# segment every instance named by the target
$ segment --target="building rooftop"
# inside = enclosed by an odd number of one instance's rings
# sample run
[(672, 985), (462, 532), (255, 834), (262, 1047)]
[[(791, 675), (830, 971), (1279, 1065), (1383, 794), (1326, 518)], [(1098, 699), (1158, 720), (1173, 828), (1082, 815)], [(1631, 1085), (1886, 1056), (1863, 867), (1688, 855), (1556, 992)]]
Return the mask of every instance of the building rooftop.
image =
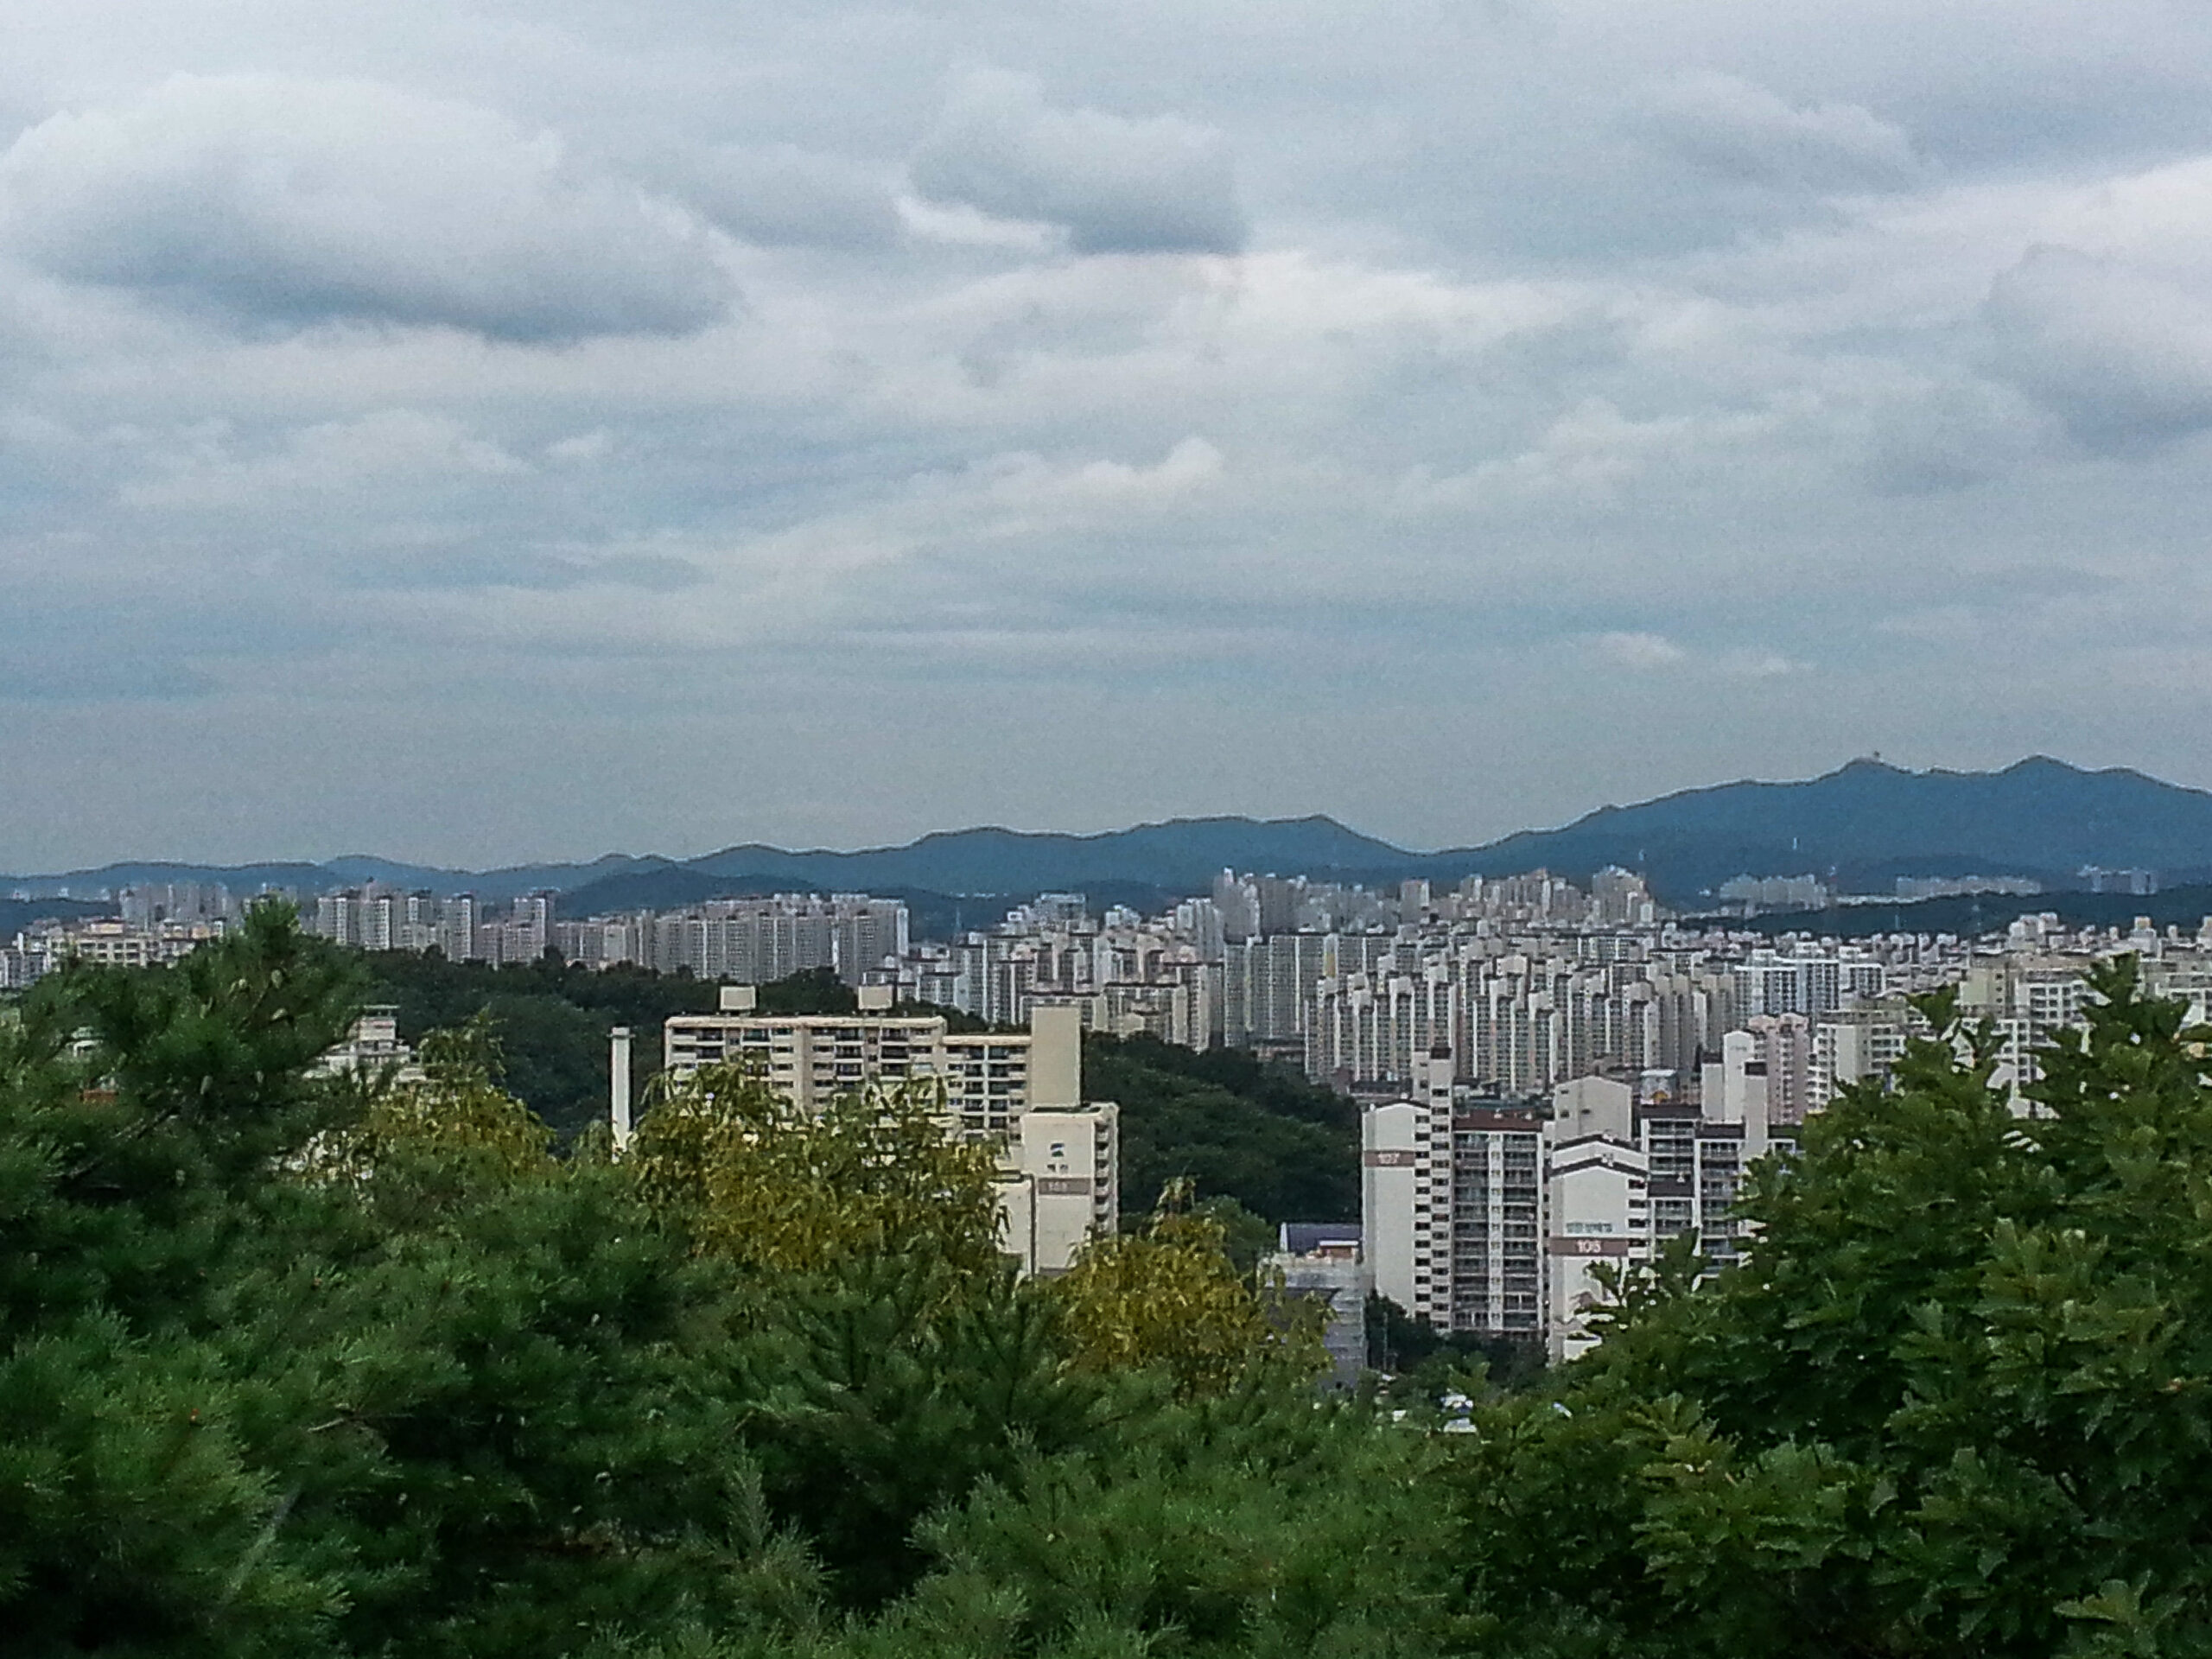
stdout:
[(1283, 1223), (1279, 1227), (1279, 1249), (1289, 1255), (1314, 1255), (1329, 1247), (1358, 1249), (1363, 1242), (1363, 1229), (1359, 1223)]

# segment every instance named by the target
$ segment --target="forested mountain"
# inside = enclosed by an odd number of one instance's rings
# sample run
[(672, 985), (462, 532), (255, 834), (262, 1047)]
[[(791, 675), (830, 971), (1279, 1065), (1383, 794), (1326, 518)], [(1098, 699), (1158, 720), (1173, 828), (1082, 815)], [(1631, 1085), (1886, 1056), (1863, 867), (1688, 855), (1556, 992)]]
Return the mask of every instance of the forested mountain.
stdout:
[(2037, 756), (1996, 772), (1912, 772), (1864, 759), (1808, 782), (1739, 782), (1596, 811), (1559, 830), (1524, 832), (1485, 846), (1432, 855), (1434, 873), (1508, 874), (1540, 866), (1574, 875), (1611, 864), (1646, 872), (1662, 894), (1681, 904), (1735, 874), (1831, 874), (1850, 890), (1884, 890), (1899, 875), (2024, 874), (2065, 887), (2084, 865), (2159, 869), (2172, 881), (2212, 870), (2212, 793), (2170, 785), (2125, 769), (2086, 771)]
[(499, 900), (539, 887), (564, 893), (569, 914), (677, 906), (715, 897), (787, 890), (861, 891), (907, 897), (925, 936), (941, 937), (957, 921), (974, 926), (1042, 890), (1073, 889), (1147, 909), (1205, 890), (1222, 868), (1389, 884), (1414, 876), (1451, 883), (1471, 873), (1502, 876), (1542, 867), (1579, 880), (1609, 864), (1645, 872), (1663, 899), (1684, 906), (1733, 874), (1819, 874), (1854, 890), (1887, 890), (1897, 875), (2022, 874), (2064, 887), (2084, 865), (2157, 869), (2168, 883), (2212, 877), (2212, 795), (2120, 768), (2090, 772), (2037, 756), (1996, 772), (1910, 771), (1866, 759), (1802, 783), (1738, 782), (1597, 810), (1559, 830), (1523, 831), (1491, 843), (1433, 853), (1408, 852), (1322, 818), (1195, 817), (1087, 836), (981, 828), (931, 835), (904, 846), (846, 852), (740, 845), (687, 861), (611, 855), (588, 864), (543, 864), (470, 874), (349, 856), (325, 865), (276, 864), (226, 868), (127, 863), (53, 875), (0, 877), (0, 886), (42, 894), (67, 885), (74, 893), (148, 880), (222, 880), (249, 893), (265, 882), (310, 891), (371, 878)]
[(690, 867), (713, 874), (791, 874), (831, 887), (915, 887), (946, 893), (1036, 891), (1103, 882), (1135, 882), (1198, 892), (1225, 867), (1289, 874), (1402, 865), (1410, 855), (1319, 816), (1283, 821), (1225, 817), (1177, 820), (1096, 835), (1031, 834), (990, 827), (933, 834), (904, 847), (849, 853), (820, 852), (787, 853), (765, 847), (738, 847), (690, 861)]
[(250, 893), (265, 884), (310, 890), (374, 880), (449, 893), (469, 891), (494, 902), (543, 887), (563, 893), (594, 887), (607, 909), (638, 903), (690, 903), (705, 897), (787, 890), (899, 892), (1025, 897), (1058, 887), (1199, 891), (1224, 867), (1292, 874), (1404, 864), (1413, 855), (1320, 817), (1285, 821), (1225, 817), (1173, 821), (1085, 836), (982, 828), (931, 834), (909, 844), (849, 852), (739, 845), (685, 861), (610, 854), (588, 864), (535, 864), (474, 872), (411, 865), (357, 855), (326, 862), (221, 867), (128, 862), (53, 874), (0, 876), (0, 883), (44, 893), (64, 884), (79, 890), (165, 880), (223, 881)]
[(2212, 885), (2199, 883), (2166, 889), (2149, 895), (2068, 891), (2025, 895), (1985, 894), (1941, 898), (1910, 903), (1857, 905), (1805, 912), (1763, 913), (1738, 925), (1764, 934), (1813, 933), (1849, 938), (1894, 932), (1969, 937), (2000, 931), (2019, 916), (2050, 912), (2069, 927), (2130, 928), (2137, 918), (2146, 918), (2161, 931), (2171, 925), (2194, 934), (2212, 911)]
[(29, 900), (0, 899), (0, 942), (10, 941), (16, 933), (35, 921), (48, 919), (79, 919), (111, 913), (111, 907), (103, 903), (63, 899)]

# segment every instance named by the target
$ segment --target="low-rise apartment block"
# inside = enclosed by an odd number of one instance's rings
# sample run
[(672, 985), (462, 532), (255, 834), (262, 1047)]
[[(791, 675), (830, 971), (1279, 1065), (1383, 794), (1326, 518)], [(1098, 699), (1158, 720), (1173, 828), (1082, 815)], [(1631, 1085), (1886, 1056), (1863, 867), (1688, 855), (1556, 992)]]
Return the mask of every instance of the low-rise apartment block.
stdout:
[(859, 1012), (849, 1015), (795, 1015), (760, 1013), (753, 986), (726, 986), (717, 1014), (671, 1016), (664, 1027), (664, 1065), (679, 1079), (712, 1065), (739, 1064), (752, 1069), (787, 1100), (810, 1111), (878, 1082), (919, 1081), (942, 1090), (947, 1132), (993, 1142), (1000, 1158), (1001, 1221), (1006, 1247), (1027, 1272), (1065, 1272), (1088, 1241), (1116, 1230), (1119, 1203), (1118, 1109), (1113, 1103), (1084, 1102), (1081, 1073), (1081, 1010), (1069, 1006), (1035, 1006), (1027, 1032), (952, 1033), (944, 1016), (894, 1014), (890, 986), (863, 986)]
[(671, 1016), (664, 1027), (664, 1065), (679, 1078), (712, 1064), (747, 1063), (793, 1103), (810, 1109), (876, 1080), (931, 1079), (944, 1089), (948, 1116), (969, 1132), (1011, 1132), (1023, 1114), (1036, 1106), (1077, 1106), (1081, 1094), (1080, 1011), (1070, 1007), (1037, 1006), (1027, 1032), (952, 1033), (944, 1016), (894, 1014), (888, 986), (863, 987), (861, 1011), (850, 1015), (791, 1015), (759, 1013), (754, 987), (723, 986), (718, 1014)]

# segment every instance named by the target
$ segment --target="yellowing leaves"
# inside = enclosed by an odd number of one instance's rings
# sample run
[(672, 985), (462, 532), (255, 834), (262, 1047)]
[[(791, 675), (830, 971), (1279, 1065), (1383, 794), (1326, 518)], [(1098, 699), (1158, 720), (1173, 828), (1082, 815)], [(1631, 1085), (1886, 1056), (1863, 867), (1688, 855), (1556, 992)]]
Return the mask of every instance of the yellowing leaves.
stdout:
[(879, 1085), (842, 1098), (816, 1113), (791, 1105), (750, 1071), (723, 1065), (660, 1089), (624, 1160), (651, 1205), (691, 1229), (702, 1249), (754, 1268), (804, 1272), (861, 1255), (927, 1255), (956, 1267), (984, 1271), (998, 1262), (997, 1161), (991, 1145), (948, 1136), (938, 1091), (918, 1084)]
[(1223, 1393), (1254, 1365), (1274, 1357), (1316, 1371), (1322, 1361), (1318, 1309), (1263, 1297), (1260, 1287), (1237, 1273), (1226, 1251), (1222, 1223), (1188, 1210), (1188, 1183), (1172, 1185), (1143, 1232), (1100, 1240), (1052, 1287), (1064, 1304), (1074, 1365), (1099, 1371), (1154, 1365), (1166, 1370), (1186, 1395)]

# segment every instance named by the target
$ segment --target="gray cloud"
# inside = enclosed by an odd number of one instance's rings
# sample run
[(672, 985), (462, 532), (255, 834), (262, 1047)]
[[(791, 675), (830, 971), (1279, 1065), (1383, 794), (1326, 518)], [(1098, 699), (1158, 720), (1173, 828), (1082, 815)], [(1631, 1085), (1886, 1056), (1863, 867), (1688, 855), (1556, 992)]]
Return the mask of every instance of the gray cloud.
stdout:
[(550, 592), (595, 587), (632, 587), (660, 594), (698, 587), (707, 577), (695, 563), (673, 556), (645, 553), (576, 554), (514, 550), (450, 553), (435, 559), (391, 559), (363, 573), (365, 586), (384, 588), (510, 588)]
[(1645, 119), (1648, 127), (1692, 162), (1727, 179), (1770, 188), (1819, 191), (1894, 190), (1910, 184), (1921, 170), (1906, 133), (1854, 103), (1827, 101), (1794, 106), (1762, 86), (1732, 75), (1707, 70), (1677, 79), (1656, 91)]
[(1219, 131), (1172, 115), (1127, 119), (1090, 109), (1060, 109), (1046, 104), (1036, 79), (1001, 72), (976, 72), (961, 80), (937, 127), (910, 159), (910, 171), (917, 189), (931, 200), (963, 205), (1001, 219), (1044, 221), (1064, 227), (1077, 252), (1236, 252), (1243, 247), (1248, 232), (1236, 199), (1229, 144)]
[(692, 333), (725, 315), (734, 290), (696, 231), (620, 181), (575, 163), (555, 138), (533, 136), (483, 110), (366, 81), (258, 77), (170, 79), (129, 101), (54, 115), (21, 135), (0, 158), (0, 245), (66, 280), (114, 285), (257, 321), (295, 324), (338, 319), (456, 327), (507, 340), (563, 340), (598, 334)]
[(122, 497), (130, 505), (170, 512), (196, 509), (232, 510), (299, 497), (327, 497), (372, 490), (385, 493), (447, 480), (508, 476), (527, 472), (525, 465), (494, 444), (475, 436), (451, 416), (403, 409), (374, 411), (351, 420), (318, 423), (288, 434), (279, 446), (257, 452), (238, 446), (226, 429), (190, 433), (157, 457), (153, 475), (126, 484)]
[(1878, 493), (1910, 496), (1965, 490), (1994, 480), (2032, 461), (2050, 446), (2051, 421), (2016, 391), (2001, 384), (1963, 377), (1936, 384), (1920, 398), (1897, 400), (1869, 423), (1862, 465), (1869, 486)]
[(2212, 425), (2212, 302), (2118, 259), (2096, 257), (2069, 247), (2037, 246), (1994, 281), (1985, 309), (1999, 368), (2053, 409), (2078, 438), (2093, 447), (2120, 449), (2161, 442)]
[(889, 182), (880, 172), (786, 143), (760, 147), (721, 146), (690, 156), (672, 168), (681, 178), (676, 188), (687, 202), (731, 233), (759, 245), (876, 251), (895, 245), (903, 230)]
[[(1184, 811), (1331, 811), (1412, 842), (1451, 843), (1714, 776), (1815, 770), (1868, 748), (1955, 766), (2048, 750), (2210, 783), (2212, 569), (2202, 550), (2212, 399), (2212, 22), (2157, 0), (2018, 0), (2000, 30), (1980, 10), (1878, 0), (1846, 11), (1661, 0), (1634, 9), (1131, 0), (1096, 16), (992, 0), (926, 8), (489, 0), (101, 0), (98, 17), (0, 0), (0, 775), (60, 780), (0, 797), (0, 867), (362, 846), (453, 861), (773, 839), (871, 842), (982, 817), (1075, 829)], [(302, 791), (301, 756), (346, 754)]]

